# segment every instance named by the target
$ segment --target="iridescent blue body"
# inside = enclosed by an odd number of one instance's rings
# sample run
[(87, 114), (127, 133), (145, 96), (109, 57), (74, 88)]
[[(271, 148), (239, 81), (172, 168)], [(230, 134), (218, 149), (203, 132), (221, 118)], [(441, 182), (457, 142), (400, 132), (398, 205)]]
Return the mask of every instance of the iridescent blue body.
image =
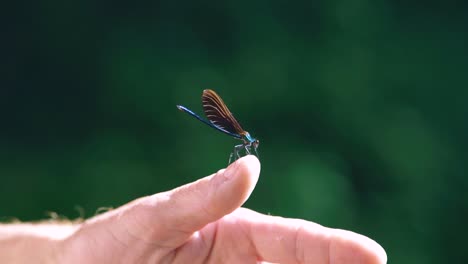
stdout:
[(243, 138), (244, 142), (251, 143), (253, 143), (258, 140), (254, 139), (256, 138), (251, 137), (251, 135), (247, 132), (243, 135), (242, 140)]
[(253, 147), (255, 153), (258, 157), (257, 149), (259, 144), (259, 141), (251, 136), (248, 132), (243, 129), (224, 103), (222, 99), (212, 90), (204, 90), (202, 96), (202, 101), (205, 114), (208, 120), (204, 119), (189, 109), (181, 105), (177, 105), (178, 109), (189, 114), (209, 126), (219, 131), (229, 135), (237, 139), (242, 140), (243, 144), (234, 146), (234, 150), (229, 159), (230, 164), (233, 156), (236, 159), (240, 157), (239, 152), (243, 149), (245, 149), (246, 154), (250, 154), (251, 147)]

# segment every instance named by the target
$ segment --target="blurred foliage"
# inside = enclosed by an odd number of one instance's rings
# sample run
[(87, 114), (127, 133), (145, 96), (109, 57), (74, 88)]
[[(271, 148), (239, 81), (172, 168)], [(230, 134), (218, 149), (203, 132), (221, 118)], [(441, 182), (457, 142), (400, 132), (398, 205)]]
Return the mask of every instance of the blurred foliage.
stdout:
[(261, 176), (257, 188), (245, 206), (264, 213), (306, 219), (328, 226), (352, 230), (371, 237), (383, 245), (391, 263), (459, 263), (464, 256), (463, 224), (468, 214), (466, 165), (468, 141), (467, 106), (468, 62), (467, 3), (460, 1), (393, 1), (387, 0), (327, 1), (66, 1), (12, 1), (4, 6), (2, 20), (0, 106), (0, 215), (4, 220), (14, 216), (25, 221), (44, 218), (49, 210), (74, 219), (79, 216), (77, 205), (89, 217), (101, 206), (117, 206), (138, 197), (170, 189), (212, 173), (227, 165), (228, 156), (236, 141), (207, 127), (177, 110), (175, 104), (182, 104), (201, 114), (200, 94), (204, 88), (216, 89), (250, 133), (260, 139)]

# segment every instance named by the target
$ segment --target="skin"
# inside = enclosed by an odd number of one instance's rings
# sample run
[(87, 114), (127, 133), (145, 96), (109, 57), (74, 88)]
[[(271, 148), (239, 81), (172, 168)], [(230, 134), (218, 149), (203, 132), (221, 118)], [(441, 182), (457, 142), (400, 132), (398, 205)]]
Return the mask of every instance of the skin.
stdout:
[(167, 192), (160, 193), (138, 199), (118, 208), (77, 224), (14, 224), (0, 225), (0, 263), (213, 263), (299, 263), (322, 264), (352, 263), (369, 264), (386, 263), (387, 257), (382, 247), (370, 238), (348, 231), (328, 228), (304, 220), (265, 215), (240, 207), (249, 197), (259, 177), (260, 165), (256, 157), (248, 155), (231, 164), (227, 169)]

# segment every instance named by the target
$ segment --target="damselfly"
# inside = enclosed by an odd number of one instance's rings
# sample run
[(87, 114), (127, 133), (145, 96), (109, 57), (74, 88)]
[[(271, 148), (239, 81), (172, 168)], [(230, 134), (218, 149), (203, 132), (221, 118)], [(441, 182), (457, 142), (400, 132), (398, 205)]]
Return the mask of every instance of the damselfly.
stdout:
[(230, 155), (229, 159), (229, 163), (231, 163), (232, 157), (235, 160), (240, 157), (240, 152), (244, 149), (246, 154), (250, 154), (252, 147), (257, 157), (258, 155), (257, 149), (260, 141), (252, 137), (248, 132), (244, 130), (227, 107), (224, 102), (218, 94), (212, 90), (208, 89), (203, 91), (202, 100), (203, 110), (208, 121), (202, 118), (184, 106), (177, 105), (178, 109), (189, 114), (209, 126), (215, 129), (231, 136), (237, 139), (242, 140), (242, 144), (235, 146), (233, 151)]

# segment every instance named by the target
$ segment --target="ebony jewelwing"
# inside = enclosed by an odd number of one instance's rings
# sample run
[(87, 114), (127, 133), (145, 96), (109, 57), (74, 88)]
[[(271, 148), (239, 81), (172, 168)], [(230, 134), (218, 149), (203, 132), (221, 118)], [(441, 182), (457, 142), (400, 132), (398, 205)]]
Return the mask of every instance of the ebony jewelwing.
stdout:
[(219, 131), (229, 135), (237, 139), (242, 140), (243, 143), (234, 147), (234, 149), (229, 158), (229, 164), (234, 155), (234, 159), (240, 158), (239, 152), (243, 149), (245, 149), (246, 154), (249, 154), (252, 147), (258, 157), (257, 149), (260, 141), (252, 137), (248, 132), (244, 130), (220, 97), (214, 90), (207, 89), (202, 92), (202, 104), (205, 115), (208, 121), (202, 118), (184, 106), (177, 105), (178, 109), (189, 114), (209, 126)]

